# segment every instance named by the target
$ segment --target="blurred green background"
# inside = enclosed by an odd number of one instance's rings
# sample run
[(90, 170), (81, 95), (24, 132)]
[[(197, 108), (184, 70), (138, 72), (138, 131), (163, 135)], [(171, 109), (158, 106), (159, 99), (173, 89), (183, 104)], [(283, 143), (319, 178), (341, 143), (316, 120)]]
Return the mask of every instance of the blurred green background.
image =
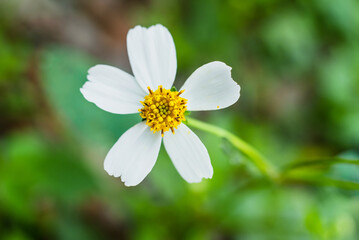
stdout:
[(196, 184), (188, 184), (179, 176), (163, 148), (153, 170), (139, 186), (130, 188), (125, 187), (120, 180), (109, 176), (103, 169), (103, 161), (108, 151), (124, 131), (141, 119), (139, 115), (116, 115), (105, 112), (85, 100), (78, 89), (86, 82), (87, 69), (98, 63), (109, 64), (131, 72), (126, 50), (126, 35), (128, 30), (136, 25), (148, 26), (158, 23), (165, 25), (172, 33), (176, 46), (178, 62), (176, 86), (180, 87), (187, 77), (201, 65), (216, 60), (222, 61), (233, 67), (232, 76), (242, 88), (239, 102), (225, 110), (192, 114), (191, 116), (227, 129), (254, 145), (274, 164), (281, 169), (293, 161), (324, 156), (340, 156), (352, 159), (359, 159), (359, 1), (353, 0), (162, 0), (0, 0), (0, 240), (45, 239), (198, 239), (291, 240), (313, 239), (359, 240), (359, 167), (351, 164), (330, 164), (303, 168), (298, 179), (274, 183), (262, 177), (247, 158), (224, 140), (201, 131), (194, 130), (208, 148), (214, 170), (213, 179)]

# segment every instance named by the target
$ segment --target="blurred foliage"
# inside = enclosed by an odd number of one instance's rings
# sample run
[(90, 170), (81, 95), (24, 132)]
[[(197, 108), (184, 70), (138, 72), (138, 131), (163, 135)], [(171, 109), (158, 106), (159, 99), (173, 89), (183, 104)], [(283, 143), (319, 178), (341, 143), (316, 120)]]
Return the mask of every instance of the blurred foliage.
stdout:
[[(41, 0), (35, 1), (5, 0), (0, 3), (0, 239), (246, 239), (250, 240), (273, 239), (294, 239), (353, 240), (359, 238), (359, 168), (357, 163), (359, 147), (359, 29), (359, 2), (355, 0), (290, 0), (162, 0), (130, 1)], [(195, 131), (209, 150), (214, 170), (213, 179), (196, 184), (188, 184), (180, 177), (163, 149), (153, 170), (142, 184), (133, 188), (125, 188), (120, 180), (110, 177), (103, 169), (103, 160), (106, 153), (122, 133), (141, 118), (136, 115), (119, 116), (102, 111), (81, 96), (79, 89), (85, 81), (88, 68), (98, 63), (107, 63), (130, 71), (125, 48), (126, 32), (136, 24), (149, 26), (158, 22), (168, 27), (174, 38), (178, 60), (177, 89), (198, 66), (215, 60), (224, 61), (233, 68), (232, 76), (242, 87), (239, 103), (225, 110), (203, 113), (194, 116), (229, 130), (254, 145), (284, 172), (280, 182), (272, 182), (264, 179), (243, 154), (237, 151), (228, 141), (206, 133)]]

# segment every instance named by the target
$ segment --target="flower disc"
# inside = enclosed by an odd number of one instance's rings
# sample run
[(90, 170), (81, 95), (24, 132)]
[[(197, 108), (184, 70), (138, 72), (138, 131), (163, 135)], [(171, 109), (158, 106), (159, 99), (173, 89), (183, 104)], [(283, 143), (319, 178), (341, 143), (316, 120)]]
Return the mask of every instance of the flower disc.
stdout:
[(166, 131), (171, 130), (174, 134), (174, 129), (183, 121), (185, 121), (185, 117), (184, 114), (187, 109), (187, 99), (180, 97), (184, 90), (178, 92), (165, 89), (160, 85), (157, 90), (153, 92), (148, 86), (149, 94), (145, 97), (144, 101), (141, 101), (143, 108), (139, 109), (141, 117), (146, 120), (146, 124), (150, 127), (153, 132), (161, 131), (162, 135)]

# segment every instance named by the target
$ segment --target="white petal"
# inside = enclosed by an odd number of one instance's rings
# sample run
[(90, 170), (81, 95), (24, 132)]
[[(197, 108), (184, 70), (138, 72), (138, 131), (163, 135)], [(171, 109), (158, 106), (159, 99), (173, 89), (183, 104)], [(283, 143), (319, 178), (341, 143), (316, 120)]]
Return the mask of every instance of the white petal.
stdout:
[(104, 164), (104, 169), (111, 175), (115, 177), (120, 177), (126, 186), (134, 186), (140, 183), (148, 174), (152, 169), (157, 159), (160, 148), (162, 138), (160, 132), (154, 134), (146, 124), (144, 120), (131, 128), (124, 133), (110, 150), (106, 157)]
[(129, 31), (127, 37), (127, 45), (129, 58), (133, 73), (136, 79), (143, 89), (147, 91), (148, 86), (153, 90), (157, 89), (159, 85), (163, 85), (164, 88), (169, 89), (172, 87), (175, 78), (177, 66), (176, 53), (174, 42), (172, 37), (167, 28), (159, 24), (146, 28), (137, 26)]
[(231, 78), (231, 67), (221, 62), (216, 61), (204, 65), (197, 69), (187, 80), (184, 84), (181, 90), (185, 90), (181, 97), (188, 99), (187, 110), (192, 111), (215, 110), (225, 108), (235, 103), (239, 99), (240, 93), (240, 86)]
[(191, 183), (196, 182), (200, 182), (202, 178), (212, 178), (213, 170), (208, 153), (206, 148), (196, 134), (191, 131), (185, 124), (182, 124), (176, 129), (174, 134), (169, 131), (165, 132), (164, 139), (164, 145), (174, 165), (180, 174), (187, 182)]
[(86, 82), (80, 90), (84, 97), (90, 102), (94, 103), (99, 107), (104, 110), (112, 113), (123, 114), (138, 113), (138, 109), (143, 107), (140, 101), (143, 101), (146, 94), (136, 81), (133, 76), (115, 67), (104, 65), (97, 65), (89, 69), (87, 77), (89, 81)]

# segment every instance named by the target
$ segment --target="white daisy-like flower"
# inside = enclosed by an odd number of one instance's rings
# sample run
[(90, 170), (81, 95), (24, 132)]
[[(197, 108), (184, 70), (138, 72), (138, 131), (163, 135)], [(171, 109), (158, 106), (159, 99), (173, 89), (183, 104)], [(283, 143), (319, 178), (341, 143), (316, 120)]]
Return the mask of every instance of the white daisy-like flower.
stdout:
[(109, 175), (120, 177), (126, 186), (133, 186), (139, 184), (148, 174), (152, 169), (157, 159), (162, 141), (175, 167), (183, 178), (190, 183), (199, 182), (204, 178), (212, 178), (213, 170), (207, 149), (198, 137), (182, 122), (185, 121), (185, 111), (192, 111), (215, 110), (225, 108), (233, 104), (240, 98), (240, 86), (231, 77), (231, 68), (225, 64), (217, 61), (206, 64), (197, 69), (187, 80), (179, 92), (170, 90), (175, 79), (177, 65), (175, 45), (172, 37), (167, 28), (159, 24), (146, 28), (138, 26), (128, 31), (127, 44), (129, 59), (134, 76), (114, 67), (105, 65), (96, 65), (88, 70), (88, 80), (80, 90), (86, 99), (106, 111), (117, 114), (128, 114), (139, 113), (143, 121), (135, 125), (124, 133), (110, 150), (105, 159), (104, 166)]

